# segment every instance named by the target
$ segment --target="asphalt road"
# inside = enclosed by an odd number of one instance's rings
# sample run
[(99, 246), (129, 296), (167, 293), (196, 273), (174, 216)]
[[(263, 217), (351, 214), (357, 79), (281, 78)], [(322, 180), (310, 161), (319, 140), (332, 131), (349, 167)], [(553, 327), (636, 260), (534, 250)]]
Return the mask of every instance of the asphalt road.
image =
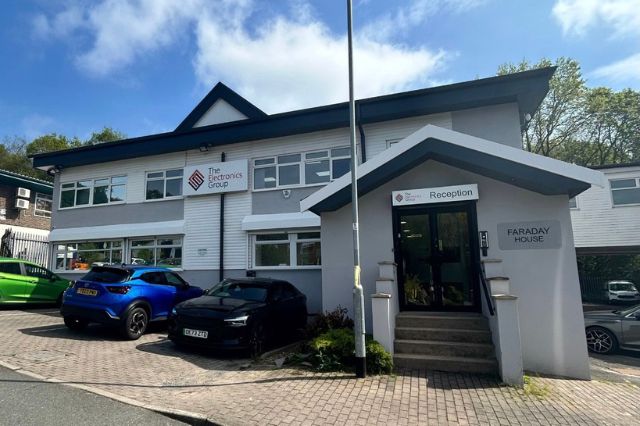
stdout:
[(2, 367), (0, 367), (0, 425), (51, 425), (121, 425), (181, 425), (185, 424), (154, 412), (122, 403), (75, 388), (59, 384), (43, 382)]

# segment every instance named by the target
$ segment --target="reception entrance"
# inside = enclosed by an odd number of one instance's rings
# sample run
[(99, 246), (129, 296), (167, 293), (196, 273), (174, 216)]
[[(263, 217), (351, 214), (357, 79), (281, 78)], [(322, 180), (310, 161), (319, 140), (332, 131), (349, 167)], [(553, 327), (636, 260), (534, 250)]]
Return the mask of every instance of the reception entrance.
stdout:
[(478, 277), (479, 254), (478, 252), (475, 202), (438, 205), (402, 207), (394, 207), (394, 242), (399, 283), (401, 310), (464, 311), (480, 311)]

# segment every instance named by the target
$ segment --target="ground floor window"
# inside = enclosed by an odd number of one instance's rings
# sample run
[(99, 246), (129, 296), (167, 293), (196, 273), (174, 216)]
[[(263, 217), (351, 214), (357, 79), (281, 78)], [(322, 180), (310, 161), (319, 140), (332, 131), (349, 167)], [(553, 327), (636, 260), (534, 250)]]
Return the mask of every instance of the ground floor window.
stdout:
[(294, 232), (278, 231), (280, 232), (254, 234), (250, 236), (252, 251), (252, 260), (250, 268), (286, 268), (319, 267), (321, 264), (320, 241), (320, 231), (298, 232)]
[(54, 243), (54, 261), (55, 269), (59, 271), (80, 271), (87, 270), (94, 266), (116, 265), (124, 263), (160, 266), (178, 268), (182, 266), (182, 236), (160, 236), (151, 237), (111, 240), (64, 242)]

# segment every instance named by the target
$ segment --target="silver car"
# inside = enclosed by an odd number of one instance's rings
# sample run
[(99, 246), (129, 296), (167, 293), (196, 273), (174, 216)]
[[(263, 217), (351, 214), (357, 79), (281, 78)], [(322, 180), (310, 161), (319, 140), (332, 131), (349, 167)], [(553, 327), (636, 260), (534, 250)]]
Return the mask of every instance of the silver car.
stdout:
[(624, 310), (606, 311), (598, 311), (588, 312), (584, 314), (587, 344), (589, 351), (600, 354), (609, 354), (615, 352), (618, 348), (627, 350), (640, 351), (640, 305), (637, 305)]

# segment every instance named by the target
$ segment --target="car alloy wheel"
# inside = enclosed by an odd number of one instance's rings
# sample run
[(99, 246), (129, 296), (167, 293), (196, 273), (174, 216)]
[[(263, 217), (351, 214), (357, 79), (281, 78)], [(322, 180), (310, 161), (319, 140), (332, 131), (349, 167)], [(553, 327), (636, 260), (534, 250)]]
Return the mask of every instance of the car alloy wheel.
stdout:
[(600, 354), (608, 354), (613, 352), (616, 348), (616, 342), (615, 338), (611, 332), (601, 327), (592, 327), (586, 330), (587, 345), (589, 350), (592, 352)]
[(249, 343), (249, 355), (253, 358), (255, 358), (262, 354), (264, 348), (265, 338), (264, 332), (264, 328), (261, 324), (256, 324), (251, 330), (250, 334)]
[(148, 324), (148, 315), (145, 309), (140, 307), (136, 307), (131, 310), (128, 315), (125, 324), (124, 333), (125, 337), (131, 340), (135, 340), (144, 334)]

